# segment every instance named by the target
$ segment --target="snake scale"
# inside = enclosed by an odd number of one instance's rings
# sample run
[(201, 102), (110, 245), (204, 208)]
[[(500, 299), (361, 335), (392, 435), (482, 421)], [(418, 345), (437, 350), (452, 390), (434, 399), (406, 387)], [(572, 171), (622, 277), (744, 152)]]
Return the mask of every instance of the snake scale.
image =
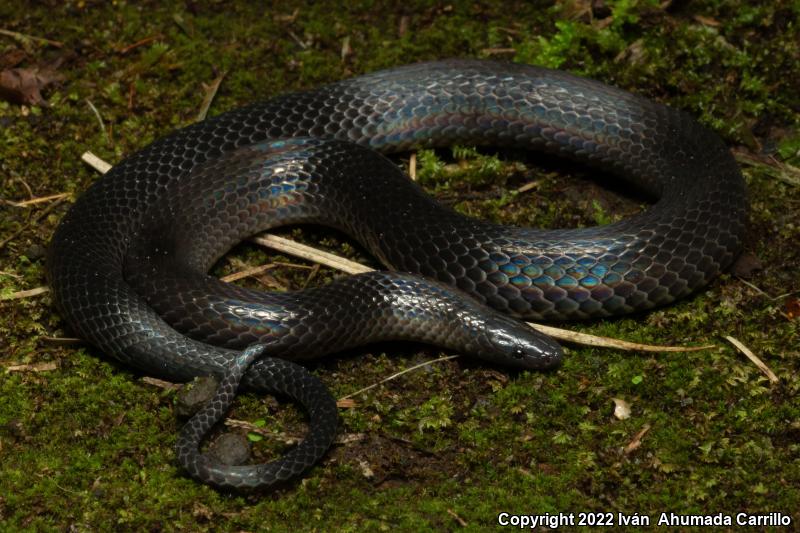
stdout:
[[(178, 440), (177, 458), (193, 477), (222, 488), (266, 487), (296, 477), (322, 457), (336, 435), (336, 403), (318, 379), (295, 362), (379, 340), (415, 340), (519, 368), (548, 368), (561, 360), (560, 346), (516, 320), (602, 317), (644, 310), (672, 302), (703, 286), (731, 263), (741, 248), (747, 209), (745, 182), (723, 141), (685, 113), (589, 79), (533, 66), (476, 60), (444, 60), (384, 70), (250, 105), (180, 129), (123, 160), (76, 201), (57, 229), (48, 253), (48, 269), (55, 302), (67, 323), (85, 339), (119, 361), (165, 379), (184, 380), (211, 374), (223, 380), (214, 399), (186, 425)], [(555, 230), (507, 227), (468, 218), (436, 204), (382, 154), (452, 144), (507, 146), (548, 152), (599, 168), (658, 199), (645, 212), (603, 227)], [(282, 293), (262, 293), (223, 283), (206, 273), (233, 244), (256, 232), (296, 222), (322, 224), (349, 233), (392, 270), (344, 277), (318, 288)], [(198, 450), (203, 436), (224, 414), (241, 383), (247, 390), (283, 394), (301, 403), (309, 411), (309, 435), (286, 455), (264, 465), (223, 465)]]

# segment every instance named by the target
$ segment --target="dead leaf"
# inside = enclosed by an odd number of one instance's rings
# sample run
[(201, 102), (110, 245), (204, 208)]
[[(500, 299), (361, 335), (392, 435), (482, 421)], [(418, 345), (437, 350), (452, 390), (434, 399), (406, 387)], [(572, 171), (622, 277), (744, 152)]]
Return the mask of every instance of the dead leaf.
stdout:
[(784, 305), (786, 314), (789, 318), (793, 320), (800, 317), (800, 299), (794, 297), (790, 297), (785, 300)]
[(703, 25), (713, 27), (720, 27), (720, 22), (712, 18), (699, 15), (693, 15), (693, 19)]
[(342, 62), (345, 62), (352, 53), (353, 52), (352, 48), (350, 44), (350, 36), (345, 36), (342, 42), (341, 50), (340, 54)]
[(584, 22), (590, 22), (592, 17), (592, 0), (567, 0), (561, 4), (562, 14), (566, 19), (577, 20)]
[(410, 17), (407, 15), (402, 15), (400, 18), (398, 28), (398, 37), (402, 37), (408, 32), (410, 24)]
[(193, 516), (197, 518), (201, 518), (207, 520), (213, 519), (213, 513), (210, 508), (198, 502), (195, 502), (192, 512)]
[(638, 449), (641, 445), (641, 440), (644, 436), (651, 428), (650, 424), (645, 424), (641, 430), (636, 434), (632, 440), (623, 450), (624, 454), (628, 454)]
[(289, 24), (293, 23), (297, 18), (299, 14), (300, 10), (299, 8), (295, 8), (295, 9), (292, 13), (288, 15), (284, 14), (279, 14), (273, 15), (273, 20), (277, 22), (281, 22)]
[(356, 407), (358, 403), (354, 400), (350, 399), (339, 399), (341, 400), (337, 400), (337, 408), (343, 409), (347, 409)]
[(624, 61), (631, 65), (639, 65), (644, 63), (647, 58), (647, 53), (645, 48), (643, 39), (637, 39), (615, 57), (614, 61), (619, 63)]
[(361, 459), (357, 459), (362, 474), (365, 478), (370, 479), (375, 476), (374, 472), (369, 464), (365, 460)]
[(759, 258), (754, 253), (746, 252), (739, 256), (731, 268), (732, 273), (736, 276), (750, 280), (755, 272), (763, 269), (763, 265)]
[(630, 417), (631, 413), (631, 407), (629, 403), (622, 399), (618, 398), (611, 398), (615, 405), (614, 415), (617, 419), (624, 420)]
[(15, 67), (19, 65), (27, 56), (24, 50), (20, 49), (13, 49), (0, 56), (0, 69), (6, 69)]
[(38, 105), (47, 105), (46, 100), (42, 97), (41, 90), (49, 84), (62, 80), (63, 76), (57, 73), (51, 68), (15, 68), (3, 70), (0, 74), (0, 97), (17, 104)]

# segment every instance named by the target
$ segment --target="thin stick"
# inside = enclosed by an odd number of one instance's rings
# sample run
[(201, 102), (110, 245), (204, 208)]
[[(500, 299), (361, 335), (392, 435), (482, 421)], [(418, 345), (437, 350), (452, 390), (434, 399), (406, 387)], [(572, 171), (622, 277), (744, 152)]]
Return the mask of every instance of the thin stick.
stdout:
[(527, 183), (519, 187), (516, 191), (519, 194), (526, 192), (533, 189), (537, 188), (541, 185), (541, 181), (536, 180)]
[(772, 299), (772, 297), (764, 291), (755, 285), (747, 281), (741, 277), (737, 275), (737, 279), (744, 284), (750, 288), (754, 290), (760, 294), (768, 298)]
[(317, 263), (312, 267), (310, 272), (301, 285), (301, 289), (305, 289), (318, 274), (321, 266), (321, 264)]
[(28, 40), (38, 41), (58, 48), (63, 48), (63, 43), (59, 41), (56, 41), (44, 38), (21, 33), (3, 29), (0, 29), (0, 34), (4, 35), (9, 36), (23, 43)]
[(372, 389), (384, 383), (397, 378), (402, 375), (412, 371), (432, 364), (454, 359), (460, 357), (459, 355), (451, 355), (432, 360), (427, 361), (413, 366), (391, 375), (385, 379), (340, 398), (336, 401), (341, 401), (355, 396)]
[(31, 364), (13, 365), (5, 367), (7, 372), (42, 372), (51, 371), (57, 369), (57, 364), (54, 362), (43, 362), (45, 363)]
[(298, 269), (308, 270), (312, 270), (320, 265), (311, 266), (307, 265), (302, 265), (284, 262), (273, 262), (249, 268), (221, 277), (220, 280), (226, 282), (230, 282), (249, 277), (281, 266)]
[(249, 422), (243, 420), (227, 418), (224, 422), (225, 426), (244, 429), (250, 432), (290, 445), (298, 443), (303, 439), (303, 435), (291, 435), (281, 432), (276, 432), (263, 427), (259, 427)]
[(56, 345), (69, 345), (83, 343), (83, 339), (78, 338), (64, 337), (41, 336), (38, 339), (45, 342)]
[(228, 275), (221, 277), (220, 280), (226, 282), (232, 282), (258, 274), (273, 268), (276, 266), (270, 263), (250, 268)]
[(481, 50), (482, 54), (489, 56), (493, 55), (506, 54), (513, 54), (517, 52), (516, 48), (485, 48)]
[(124, 47), (118, 50), (118, 54), (119, 53), (123, 55), (126, 54), (134, 49), (150, 43), (162, 37), (161, 35), (153, 35), (148, 37), (147, 37), (140, 40)]
[(629, 351), (660, 352), (691, 352), (704, 350), (713, 348), (717, 345), (706, 345), (693, 347), (673, 346), (651, 345), (637, 343), (562, 329), (535, 323), (528, 322), (529, 325), (543, 333), (561, 340), (588, 346), (614, 348)]
[(0, 241), (0, 250), (7, 244), (12, 241), (29, 228), (32, 224), (36, 223), (55, 209), (65, 198), (61, 198), (55, 200), (38, 214), (2, 241)]
[(163, 380), (149, 376), (145, 376), (141, 378), (141, 381), (157, 387), (162, 389), (171, 390), (178, 390), (182, 388), (182, 385)]
[(342, 42), (340, 54), (341, 62), (345, 62), (352, 53), (352, 47), (350, 44), (350, 36), (345, 36)]
[(92, 152), (91, 151), (87, 151), (82, 154), (81, 159), (100, 173), (103, 174), (107, 173), (112, 167), (112, 165), (106, 162)]
[(446, 511), (461, 527), (468, 527), (468, 523), (451, 509), (447, 508)]
[(209, 109), (226, 74), (224, 71), (217, 78), (212, 81), (210, 85), (206, 86), (206, 92), (200, 109), (196, 117), (197, 122), (203, 121), (206, 117)]
[(90, 100), (86, 98), (86, 102), (95, 115), (98, 121), (100, 126), (103, 133), (106, 137), (110, 143), (111, 139), (109, 135), (104, 122), (98, 110)]
[(374, 269), (340, 257), (334, 254), (327, 252), (278, 236), (267, 234), (262, 235), (249, 239), (258, 244), (286, 253), (312, 261), (314, 261), (350, 274), (358, 274), (373, 271)]
[(777, 296), (773, 296), (759, 288), (759, 287), (751, 283), (739, 276), (737, 276), (737, 279), (744, 284), (757, 292), (762, 295), (773, 301), (781, 300), (799, 291), (788, 292)]
[(13, 300), (18, 299), (22, 299), (39, 295), (43, 294), (49, 291), (49, 288), (45, 286), (41, 286), (32, 289), (20, 291), (4, 296), (0, 296), (0, 301)]
[(758, 367), (768, 378), (772, 383), (776, 383), (780, 380), (763, 361), (758, 357), (742, 343), (730, 335), (724, 338), (727, 340), (740, 351)]
[(6, 201), (6, 203), (15, 207), (27, 207), (41, 203), (43, 203), (68, 197), (70, 193), (59, 193), (43, 197), (33, 198), (28, 200), (17, 202), (10, 201)]
[(766, 174), (783, 182), (795, 186), (800, 186), (800, 169), (789, 164), (779, 162), (774, 157), (766, 161), (758, 158), (749, 153), (742, 150), (734, 150), (734, 156), (738, 162), (759, 168)]
[(309, 45), (302, 41), (293, 31), (289, 30), (288, 31), (289, 36), (304, 50), (307, 49)]

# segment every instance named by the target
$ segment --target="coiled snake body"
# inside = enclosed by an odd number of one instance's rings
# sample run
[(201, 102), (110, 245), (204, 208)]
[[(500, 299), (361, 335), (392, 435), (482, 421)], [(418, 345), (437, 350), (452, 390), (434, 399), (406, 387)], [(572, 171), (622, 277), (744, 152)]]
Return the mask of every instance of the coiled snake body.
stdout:
[[(83, 337), (118, 360), (165, 379), (182, 380), (209, 374), (224, 378), (216, 399), (186, 425), (178, 444), (178, 459), (194, 477), (218, 486), (236, 488), (269, 485), (297, 476), (322, 456), (334, 437), (337, 418), (335, 404), (322, 384), (304, 368), (285, 359), (309, 358), (378, 340), (414, 339), (504, 364), (527, 368), (544, 368), (559, 362), (559, 345), (509, 317), (567, 319), (616, 315), (666, 304), (704, 285), (730, 263), (740, 249), (747, 209), (743, 178), (724, 143), (686, 114), (591, 80), (537, 67), (472, 60), (453, 60), (418, 64), (382, 71), (237, 109), (177, 131), (124, 160), (85, 192), (63, 219), (49, 248), (48, 267), (54, 297), (66, 321)], [(547, 151), (600, 167), (660, 198), (645, 212), (614, 224), (588, 229), (546, 230), (505, 227), (466, 218), (437, 205), (376, 150), (385, 153), (454, 143), (521, 147)], [(322, 287), (298, 292), (265, 294), (225, 284), (205, 274), (213, 263), (242, 238), (272, 226), (302, 222), (323, 223), (351, 234), (394, 271), (348, 276)], [(310, 429), (307, 439), (278, 460), (265, 465), (224, 466), (197, 451), (201, 437), (224, 413), (241, 380), (248, 389), (286, 394), (309, 409)]]

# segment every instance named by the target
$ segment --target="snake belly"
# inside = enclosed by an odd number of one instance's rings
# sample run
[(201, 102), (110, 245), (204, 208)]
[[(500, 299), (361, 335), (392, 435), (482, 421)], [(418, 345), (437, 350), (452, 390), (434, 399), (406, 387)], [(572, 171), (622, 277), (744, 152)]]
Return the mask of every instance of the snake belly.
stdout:
[[(286, 360), (315, 357), (377, 340), (408, 339), (432, 343), (502, 363), (540, 369), (556, 363), (560, 353), (554, 342), (528, 333), (507, 316), (530, 319), (579, 319), (623, 314), (667, 304), (702, 287), (731, 263), (741, 248), (747, 213), (745, 184), (733, 157), (721, 139), (684, 113), (592, 80), (533, 66), (474, 60), (450, 60), (417, 64), (381, 71), (236, 109), (172, 133), (122, 161), (81, 196), (56, 229), (47, 259), (53, 297), (68, 324), (82, 337), (120, 361), (166, 379), (187, 380), (200, 375), (231, 376), (234, 366), (247, 389), (281, 393), (299, 400), (310, 412), (309, 436), (286, 456), (255, 471), (214, 469), (207, 466), (191, 474), (219, 486), (240, 487), (271, 484), (297, 476), (323, 455), (336, 433), (336, 407), (325, 387), (301, 366)], [(549, 152), (597, 167), (658, 198), (646, 211), (617, 223), (591, 228), (554, 230), (506, 227), (467, 218), (436, 204), (380, 154), (451, 144), (506, 146)], [(205, 273), (234, 244), (250, 234), (279, 225), (308, 222), (326, 224), (350, 233), (393, 271), (346, 277), (319, 288), (287, 293), (261, 293), (221, 283)], [(281, 359), (238, 352), (257, 343)]]

